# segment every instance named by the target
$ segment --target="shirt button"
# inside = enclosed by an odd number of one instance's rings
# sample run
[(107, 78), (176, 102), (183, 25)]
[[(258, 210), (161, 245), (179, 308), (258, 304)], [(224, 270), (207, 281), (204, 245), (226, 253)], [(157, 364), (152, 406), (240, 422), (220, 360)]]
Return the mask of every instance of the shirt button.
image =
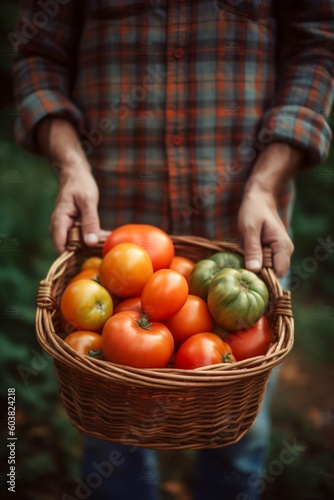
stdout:
[(181, 146), (184, 142), (184, 137), (180, 135), (174, 135), (172, 138), (172, 142), (174, 146)]
[(178, 48), (174, 50), (174, 57), (177, 59), (182, 59), (184, 57), (185, 53), (184, 49), (180, 48)]

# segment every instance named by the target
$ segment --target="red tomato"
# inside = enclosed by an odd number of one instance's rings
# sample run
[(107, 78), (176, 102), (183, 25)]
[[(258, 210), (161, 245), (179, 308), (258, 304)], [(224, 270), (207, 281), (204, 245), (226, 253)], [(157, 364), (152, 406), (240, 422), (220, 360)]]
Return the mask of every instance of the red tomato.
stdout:
[(170, 237), (162, 230), (154, 226), (143, 224), (128, 224), (115, 229), (107, 238), (103, 247), (103, 257), (116, 245), (120, 243), (129, 242), (133, 243), (145, 249), (151, 257), (154, 271), (165, 268), (168, 268), (174, 255), (174, 246)]
[(68, 335), (64, 340), (64, 341), (78, 353), (84, 355), (88, 355), (90, 350), (102, 350), (102, 339), (101, 335), (95, 332), (87, 331), (77, 331)]
[(110, 293), (119, 297), (132, 297), (140, 295), (147, 281), (153, 274), (153, 269), (151, 260), (149, 254), (141, 247), (132, 243), (122, 243), (115, 246), (107, 253), (103, 259), (99, 269), (99, 274), (101, 283)]
[(273, 335), (268, 322), (265, 316), (262, 316), (260, 320), (251, 327), (230, 333), (225, 339), (230, 346), (235, 356), (238, 361), (266, 354), (270, 345), (273, 340)]
[(142, 368), (162, 368), (166, 366), (173, 353), (174, 347), (174, 341), (172, 335), (166, 326), (161, 323), (150, 323), (147, 316), (133, 311), (123, 311), (113, 316), (105, 323), (102, 333), (102, 339), (103, 351), (108, 361), (133, 367)]
[(214, 364), (231, 363), (236, 361), (232, 353), (231, 347), (219, 337), (215, 334), (207, 332), (199, 333), (188, 338), (179, 348), (176, 354), (173, 364), (173, 368), (189, 369), (193, 369)]
[(80, 279), (68, 285), (63, 293), (61, 300), (61, 313), (65, 321), (69, 323), (77, 329), (95, 331), (100, 330), (108, 318), (112, 315), (113, 309), (113, 303), (108, 291), (95, 281), (86, 279)]
[(153, 274), (146, 284), (141, 295), (141, 302), (143, 310), (149, 317), (151, 320), (160, 321), (169, 318), (181, 309), (185, 303), (188, 295), (188, 285), (186, 279), (179, 273), (175, 271), (167, 269), (161, 269)]
[(179, 345), (193, 335), (202, 332), (210, 331), (213, 325), (213, 321), (206, 302), (199, 297), (193, 295), (189, 295), (184, 305), (177, 313), (166, 320), (164, 322), (171, 332), (174, 338), (175, 343)]
[(114, 314), (125, 311), (131, 311), (140, 312), (141, 306), (141, 297), (133, 297), (135, 298), (130, 298), (123, 300), (118, 304), (114, 310)]
[(195, 262), (187, 258), (180, 256), (175, 256), (172, 260), (171, 264), (170, 264), (169, 268), (178, 272), (183, 275), (186, 279), (188, 281), (192, 270), (195, 265)]

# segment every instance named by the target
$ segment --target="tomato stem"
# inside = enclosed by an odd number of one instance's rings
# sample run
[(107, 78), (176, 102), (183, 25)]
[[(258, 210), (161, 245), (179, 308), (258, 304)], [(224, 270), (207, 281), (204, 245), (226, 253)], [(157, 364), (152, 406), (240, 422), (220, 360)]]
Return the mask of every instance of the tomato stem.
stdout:
[(233, 363), (233, 359), (232, 358), (231, 353), (225, 352), (222, 355), (222, 363)]
[(248, 291), (249, 285), (248, 287), (248, 283), (242, 280), (239, 282), (242, 289), (242, 290), (247, 291)]
[(88, 352), (88, 356), (93, 358), (105, 360), (106, 359), (102, 350), (100, 349), (90, 349)]
[(102, 313), (103, 311), (103, 306), (101, 302), (99, 300), (97, 303), (96, 301), (95, 309), (99, 311), (99, 313)]
[(140, 327), (145, 330), (149, 330), (152, 325), (148, 317), (145, 313), (142, 313), (140, 317), (136, 322), (139, 326)]

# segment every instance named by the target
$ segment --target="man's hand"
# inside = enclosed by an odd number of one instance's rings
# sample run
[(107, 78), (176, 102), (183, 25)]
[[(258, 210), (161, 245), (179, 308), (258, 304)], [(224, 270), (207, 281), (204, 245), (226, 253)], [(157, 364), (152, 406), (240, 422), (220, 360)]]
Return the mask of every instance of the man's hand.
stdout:
[(96, 183), (92, 175), (87, 170), (82, 170), (79, 174), (72, 170), (61, 177), (58, 196), (55, 204), (55, 208), (51, 217), (50, 229), (56, 249), (60, 253), (64, 251), (68, 232), (72, 226), (74, 218), (80, 218), (85, 242), (88, 245), (93, 245), (98, 242), (100, 231), (99, 219), (97, 209), (99, 193)]
[(44, 119), (39, 125), (36, 138), (40, 151), (48, 158), (59, 177), (59, 191), (51, 221), (50, 228), (57, 251), (62, 252), (65, 248), (68, 232), (72, 225), (75, 218), (81, 218), (84, 240), (87, 245), (93, 245), (98, 242), (100, 235), (100, 226), (97, 208), (99, 196), (97, 184), (91, 173), (90, 166), (80, 144), (78, 136), (72, 124), (61, 118), (51, 116)]
[(287, 272), (290, 266), (290, 259), (294, 249), (293, 244), (277, 212), (276, 201), (274, 197), (267, 193), (253, 190), (245, 195), (238, 216), (238, 226), (240, 231), (244, 238), (245, 262), (247, 269), (256, 272), (260, 271), (262, 264), (262, 250), (263, 246), (270, 246), (273, 252), (273, 264), (275, 272), (278, 277), (283, 277)]
[(303, 152), (287, 144), (277, 142), (269, 145), (259, 157), (252, 173), (245, 187), (244, 195), (238, 215), (238, 227), (244, 239), (245, 263), (247, 269), (258, 273), (262, 266), (262, 246), (270, 246), (273, 252), (273, 264), (276, 275), (281, 278), (286, 274), (290, 266), (290, 260), (294, 247), (280, 218), (277, 209), (277, 199), (286, 183), (290, 179), (302, 162)]

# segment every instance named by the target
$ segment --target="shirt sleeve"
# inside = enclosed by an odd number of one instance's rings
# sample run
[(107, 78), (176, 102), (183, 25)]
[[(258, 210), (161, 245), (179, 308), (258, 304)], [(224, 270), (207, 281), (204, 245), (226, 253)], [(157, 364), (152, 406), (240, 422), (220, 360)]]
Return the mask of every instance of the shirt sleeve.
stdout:
[(20, 113), (15, 125), (15, 133), (18, 143), (30, 152), (37, 153), (34, 137), (35, 127), (46, 115), (54, 115), (64, 117), (71, 121), (77, 128), (81, 125), (83, 118), (81, 111), (71, 100), (71, 88), (73, 84), (77, 46), (80, 29), (79, 1), (75, 0), (70, 0), (66, 2), (41, 2), (37, 0), (21, 0), (18, 19), (13, 31), (8, 35), (16, 54), (13, 66), (14, 86), (14, 94)]
[(263, 118), (262, 127), (270, 130), (275, 140), (287, 142), (306, 151), (309, 166), (320, 164), (325, 160), (328, 154), (332, 137), (330, 128), (325, 119), (331, 111), (334, 95), (334, 0), (281, 0), (276, 2), (277, 40), (277, 89), (273, 105)]

